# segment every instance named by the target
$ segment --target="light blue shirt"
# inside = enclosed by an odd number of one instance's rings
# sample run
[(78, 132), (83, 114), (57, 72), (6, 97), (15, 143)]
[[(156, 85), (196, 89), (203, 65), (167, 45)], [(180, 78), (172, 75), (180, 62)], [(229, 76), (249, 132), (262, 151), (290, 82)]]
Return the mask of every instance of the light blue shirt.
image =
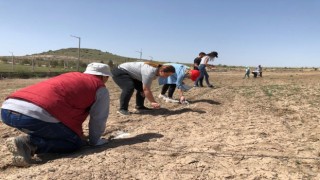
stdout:
[(178, 89), (180, 89), (184, 90), (182, 85), (184, 84), (183, 82), (184, 78), (188, 75), (185, 74), (186, 70), (190, 69), (191, 68), (187, 66), (182, 64), (173, 63), (165, 64), (166, 65), (170, 65), (174, 67), (175, 69), (175, 73), (170, 76), (166, 78), (162, 77), (159, 77), (158, 81), (159, 83), (159, 85), (168, 84), (176, 84)]

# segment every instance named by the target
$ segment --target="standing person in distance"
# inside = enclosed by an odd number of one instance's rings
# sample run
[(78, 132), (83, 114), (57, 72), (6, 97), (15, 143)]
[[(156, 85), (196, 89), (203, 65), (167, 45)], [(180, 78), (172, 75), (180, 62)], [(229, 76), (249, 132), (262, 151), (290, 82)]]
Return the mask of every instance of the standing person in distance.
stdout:
[[(36, 154), (55, 153), (66, 153), (75, 151), (86, 145), (102, 145), (108, 141), (100, 137), (104, 133), (109, 112), (109, 92), (105, 85), (111, 75), (112, 76), (108, 65), (100, 63), (92, 63), (87, 66), (85, 73), (73, 72), (63, 74), (21, 89), (9, 95), (1, 106), (1, 117), (4, 124), (18, 129), (28, 135), (8, 138), (6, 142), (8, 149), (13, 155), (13, 164), (17, 166), (29, 166), (33, 161), (32, 157)], [(84, 136), (82, 126), (88, 115), (90, 115), (89, 126), (89, 134), (88, 139)]]
[[(206, 55), (204, 52), (200, 52), (198, 58), (197, 56), (194, 60), (194, 70), (199, 70), (199, 66), (201, 61), (201, 58)], [(200, 78), (197, 84), (196, 85), (196, 86), (203, 87), (203, 78), (204, 77)]]
[(150, 110), (149, 108), (145, 107), (144, 102), (145, 98), (147, 98), (151, 104), (152, 108), (156, 109), (160, 108), (160, 104), (156, 101), (151, 90), (152, 81), (158, 77), (167, 77), (175, 73), (174, 67), (169, 65), (164, 65), (148, 62), (127, 62), (120, 65), (112, 70), (113, 78), (114, 82), (120, 87), (122, 91), (120, 97), (120, 107), (117, 113), (124, 115), (130, 115), (130, 112), (128, 110), (130, 100), (135, 90), (136, 90), (136, 110), (140, 111), (143, 110)]
[[(191, 88), (182, 81), (186, 78), (190, 78), (193, 82), (197, 79), (200, 74), (201, 73), (197, 70), (191, 70), (188, 66), (181, 64), (173, 63), (169, 63), (171, 64), (164, 64), (166, 65), (170, 65), (174, 67), (175, 69), (175, 73), (168, 77), (167, 78), (163, 77), (159, 77), (158, 82), (159, 80), (159, 85), (163, 85), (161, 92), (161, 93), (158, 97), (163, 99), (167, 102), (169, 102), (178, 103), (178, 102), (182, 103), (187, 100), (186, 99), (183, 94), (183, 92), (187, 91)], [(179, 101), (172, 98), (175, 91), (176, 88), (178, 88), (179, 98), (180, 96)], [(168, 90), (168, 96), (165, 95)]]
[(245, 70), (245, 77), (244, 75), (243, 79), (251, 77), (250, 76), (250, 68), (248, 65)]
[(259, 76), (262, 77), (262, 66), (260, 65), (258, 66), (259, 72)]
[(262, 77), (262, 68), (260, 64), (259, 67), (258, 65), (252, 73), (254, 76), (254, 78), (257, 78), (259, 74), (260, 77)]
[(215, 59), (213, 58), (218, 58), (218, 53), (214, 51), (207, 54), (201, 58), (201, 61), (199, 67), (200, 75), (197, 79), (194, 84), (194, 87), (198, 87), (198, 83), (200, 79), (204, 77), (207, 85), (209, 87), (213, 87), (212, 83), (211, 85), (209, 81), (209, 76), (206, 70), (206, 67), (209, 61), (213, 61)]

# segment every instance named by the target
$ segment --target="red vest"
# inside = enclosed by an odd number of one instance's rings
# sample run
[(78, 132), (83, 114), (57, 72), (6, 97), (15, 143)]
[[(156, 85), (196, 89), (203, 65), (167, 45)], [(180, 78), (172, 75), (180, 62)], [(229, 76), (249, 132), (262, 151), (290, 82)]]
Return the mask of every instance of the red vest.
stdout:
[(22, 99), (37, 105), (40, 106), (65, 125), (71, 129), (81, 137), (83, 133), (82, 129), (82, 125), (85, 120), (89, 114), (90, 107), (94, 103), (97, 89), (101, 87), (105, 86), (101, 80), (95, 76), (89, 74), (85, 74), (77, 72), (72, 72), (57, 76), (33, 85), (27, 87), (19, 90), (11, 94), (8, 98)]

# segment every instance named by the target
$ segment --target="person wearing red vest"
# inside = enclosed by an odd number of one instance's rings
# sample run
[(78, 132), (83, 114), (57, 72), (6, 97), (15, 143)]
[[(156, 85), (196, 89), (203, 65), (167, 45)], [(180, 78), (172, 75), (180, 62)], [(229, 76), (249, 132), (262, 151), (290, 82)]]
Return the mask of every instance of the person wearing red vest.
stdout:
[[(18, 129), (28, 135), (15, 137), (11, 137), (6, 140), (6, 145), (8, 149), (13, 155), (13, 164), (17, 166), (28, 166), (33, 162), (32, 158), (34, 154), (52, 153), (66, 153), (75, 151), (85, 145), (102, 145), (108, 141), (101, 137), (105, 130), (107, 120), (109, 113), (109, 92), (105, 85), (108, 80), (109, 76), (112, 76), (108, 65), (100, 63), (92, 63), (87, 66), (85, 73), (73, 72), (63, 74), (21, 89), (9, 95), (1, 106), (1, 117), (4, 124)], [(83, 123), (90, 114), (89, 125), (89, 133), (88, 138), (84, 137), (82, 126)]]

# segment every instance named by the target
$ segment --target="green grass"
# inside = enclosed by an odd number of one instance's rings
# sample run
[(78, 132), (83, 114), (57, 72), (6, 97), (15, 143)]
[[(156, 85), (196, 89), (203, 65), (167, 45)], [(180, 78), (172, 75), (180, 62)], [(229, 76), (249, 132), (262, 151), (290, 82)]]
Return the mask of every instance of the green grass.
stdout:
[(269, 85), (267, 86), (262, 86), (261, 88), (265, 95), (269, 97), (271, 97), (275, 95), (276, 94), (283, 93), (284, 88), (285, 90), (284, 86), (278, 85)]
[[(80, 51), (80, 59), (85, 62), (99, 62), (104, 61), (102, 62), (106, 63), (110, 60), (111, 60), (115, 63), (121, 63), (129, 61), (136, 61), (140, 59), (134, 58), (124, 57), (107, 52), (103, 52), (100, 50), (95, 49), (91, 49), (81, 48)], [(48, 52), (44, 52), (36, 55), (48, 55), (69, 57), (78, 58), (78, 48), (68, 48), (66, 49), (62, 49), (54, 51), (49, 50)]]
[(245, 97), (248, 98), (255, 97), (256, 93), (256, 89), (254, 87), (248, 86), (239, 86), (239, 88), (236, 92), (235, 90), (235, 93), (239, 93)]
[[(73, 71), (77, 70), (75, 68), (65, 69), (62, 67), (51, 68), (47, 67), (40, 66), (40, 67), (35, 66), (34, 69), (29, 65), (25, 65), (15, 64), (13, 69), (12, 67), (12, 64), (6, 64), (2, 62), (0, 62), (0, 72), (66, 72)], [(83, 71), (86, 69), (82, 68), (79, 68), (79, 71)]]

